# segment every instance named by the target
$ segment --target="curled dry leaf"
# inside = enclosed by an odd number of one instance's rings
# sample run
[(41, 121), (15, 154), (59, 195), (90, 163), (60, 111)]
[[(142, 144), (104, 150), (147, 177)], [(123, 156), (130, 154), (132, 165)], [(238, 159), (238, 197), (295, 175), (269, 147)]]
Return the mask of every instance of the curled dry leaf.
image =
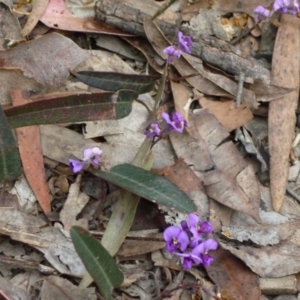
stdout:
[(28, 19), (24, 27), (21, 32), (23, 36), (27, 36), (34, 28), (40, 19), (47, 7), (49, 0), (40, 0), (36, 1), (33, 1), (33, 7)]

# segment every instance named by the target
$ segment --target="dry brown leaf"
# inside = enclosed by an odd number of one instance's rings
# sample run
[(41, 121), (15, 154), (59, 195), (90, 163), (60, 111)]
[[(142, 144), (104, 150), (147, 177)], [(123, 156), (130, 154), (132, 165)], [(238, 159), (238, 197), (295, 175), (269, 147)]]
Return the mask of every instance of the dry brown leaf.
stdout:
[[(69, 11), (66, 5), (66, 1), (62, 0), (48, 0), (49, 3), (40, 20), (42, 22), (47, 26), (51, 28), (63, 30), (83, 32), (102, 33), (106, 33), (124, 36), (132, 36), (131, 34), (127, 34), (121, 31), (116, 28), (111, 27), (103, 23), (96, 21), (93, 17), (83, 18), (77, 18), (72, 15)], [(69, 4), (72, 5), (72, 3)]]
[[(43, 155), (41, 146), (39, 126), (29, 126), (28, 127), (16, 128), (17, 134), (19, 150), (25, 175), (37, 199), (45, 214), (49, 215), (51, 211), (51, 201), (49, 192), (46, 180), (45, 173)], [(23, 98), (21, 90), (16, 90), (11, 93), (12, 100), (15, 107), (16, 106), (26, 104), (30, 102), (28, 99)]]
[(202, 107), (208, 109), (219, 121), (226, 129), (230, 132), (235, 129), (240, 127), (249, 122), (253, 117), (252, 113), (245, 103), (236, 108), (236, 103), (232, 100), (223, 102), (217, 101), (212, 101), (207, 99), (204, 97), (199, 100)]
[(206, 269), (210, 278), (211, 278), (216, 285), (220, 287), (220, 291), (222, 296), (226, 299), (245, 300), (243, 299), (260, 300), (261, 292), (259, 286), (259, 277), (255, 274), (237, 258), (228, 251), (220, 248), (215, 251), (209, 253), (214, 259), (214, 263), (209, 266)]
[(62, 81), (66, 79), (69, 74), (69, 70), (73, 69), (81, 62), (88, 58), (88, 54), (74, 43), (73, 41), (57, 33), (52, 33), (27, 43), (21, 44), (10, 50), (0, 52), (0, 68), (5, 69), (21, 69), (25, 77), (33, 78), (38, 82), (44, 85), (50, 84), (51, 85), (59, 85)]
[[(1, 1), (1, 5), (0, 18), (2, 23), (1, 26), (0, 30), (1, 36), (1, 42), (0, 49), (2, 50), (6, 50), (11, 42), (13, 43), (22, 40), (23, 38), (20, 32), (21, 30), (20, 26), (19, 21), (16, 15), (13, 14), (12, 9), (12, 1), (4, 1), (6, 2)], [(7, 5), (7, 7), (4, 6)]]
[(295, 90), (280, 99), (271, 102), (269, 108), (269, 120), (268, 118), (269, 138), (270, 166), (270, 186), (274, 211), (278, 212), (282, 205), (285, 193), (288, 174), (289, 160), (289, 154), (291, 149), (296, 120), (296, 110), (298, 102), (299, 92), (299, 70), (300, 66), (299, 55), (300, 49), (299, 30), (300, 20), (288, 14), (283, 14), (281, 20), (281, 24), (278, 30), (275, 45), (272, 63), (272, 74), (271, 83), (276, 86), (293, 89)]
[(8, 236), (12, 239), (29, 245), (37, 249), (44, 254), (44, 256), (52, 265), (55, 269), (62, 273), (68, 274), (72, 274), (76, 276), (83, 276), (86, 271), (81, 260), (75, 250), (70, 238), (63, 234), (60, 229), (46, 225), (48, 224), (40, 218), (34, 217), (18, 211), (4, 208), (0, 208), (0, 233)]
[(22, 72), (19, 70), (3, 70), (3, 68), (0, 72), (0, 83), (1, 81), (0, 90), (1, 97), (0, 102), (0, 104), (5, 107), (12, 106), (11, 98), (10, 93), (13, 90), (17, 87), (22, 90), (32, 90), (39, 91), (43, 88), (41, 84), (37, 83), (34, 79), (27, 78), (23, 76)]
[(231, 0), (216, 0), (216, 3), (221, 11), (224, 12), (230, 12), (237, 11), (254, 15), (253, 11), (256, 6), (261, 5), (267, 7), (274, 1), (272, 0), (253, 0), (249, 1)]
[(240, 242), (251, 242), (259, 246), (270, 246), (278, 244), (284, 240), (288, 239), (293, 233), (294, 229), (299, 227), (300, 221), (299, 220), (295, 221), (289, 221), (284, 223), (278, 224), (270, 224), (248, 225), (242, 225), (240, 224), (237, 226), (222, 227), (222, 234), (231, 240), (236, 240)]
[(5, 298), (3, 296), (3, 299), (14, 299), (26, 300), (28, 299), (28, 295), (24, 289), (19, 287), (18, 287), (11, 282), (11, 280), (5, 279), (5, 278), (1, 276), (0, 278), (1, 294), (6, 296), (5, 297)]
[(214, 164), (214, 170), (202, 173), (202, 177), (208, 196), (221, 203), (236, 210), (243, 212), (253, 217), (258, 222), (260, 222), (259, 212), (260, 202), (260, 192), (257, 180), (254, 171), (250, 165), (245, 161), (232, 142), (224, 142), (229, 136), (228, 132), (208, 110), (202, 109), (196, 114), (194, 114), (192, 120), (197, 131), (195, 137), (201, 137), (206, 146), (209, 150), (211, 158)]
[(175, 111), (181, 114), (185, 119), (188, 123), (189, 113), (189, 108), (188, 101), (192, 101), (191, 100), (192, 93), (190, 88), (189, 90), (186, 86), (179, 83), (173, 82), (175, 81), (170, 81), (171, 88), (173, 96), (173, 98), (175, 106)]
[(280, 277), (292, 274), (298, 273), (300, 270), (300, 246), (296, 244), (289, 240), (287, 240), (278, 244), (278, 245), (260, 248), (240, 245), (237, 250), (236, 245), (233, 246), (223, 242), (220, 243), (223, 249), (226, 249), (239, 258), (255, 273), (264, 278), (267, 277)]
[(170, 181), (176, 185), (189, 196), (189, 198), (193, 200), (197, 208), (197, 213), (201, 219), (207, 220), (209, 216), (209, 203), (206, 195), (204, 189), (203, 183), (196, 175), (191, 168), (183, 159), (179, 159), (175, 164), (166, 168), (159, 170), (159, 174), (163, 175)]
[(237, 183), (234, 179), (229, 177), (227, 173), (217, 170), (213, 170), (215, 171), (206, 172), (204, 182), (205, 186), (205, 190), (208, 196), (213, 199), (233, 209), (244, 213), (252, 217), (259, 223), (261, 222), (259, 215), (259, 198), (254, 199), (248, 196)]
[(47, 7), (49, 0), (38, 0), (34, 1), (33, 2), (33, 6), (32, 10), (24, 27), (21, 32), (24, 37), (28, 35), (34, 28), (40, 19)]
[(58, 276), (49, 276), (43, 280), (43, 284), (41, 288), (41, 299), (45, 300), (62, 299), (82, 300), (83, 299), (96, 300), (97, 298), (95, 288), (80, 288), (76, 285), (72, 284), (69, 280), (62, 278)]
[(142, 52), (151, 67), (157, 72), (161, 74), (163, 74), (164, 70), (164, 62), (161, 58), (161, 57), (157, 55), (149, 42), (145, 40), (138, 37), (128, 37), (130, 38), (123, 37), (124, 41), (125, 40), (131, 45), (135, 48)]
[[(199, 58), (183, 53), (182, 56), (186, 59), (185, 65), (189, 65), (199, 73), (204, 78), (219, 87), (223, 92), (218, 96), (225, 96), (231, 95), (235, 98), (238, 87), (236, 82), (225, 76), (219, 74), (215, 74), (204, 69), (202, 62)], [(253, 91), (244, 87), (243, 88), (243, 98), (247, 104), (248, 107), (253, 108), (257, 108), (258, 104), (255, 95)], [(180, 60), (175, 60), (174, 65), (178, 70), (179, 73), (181, 73), (181, 70), (185, 68), (184, 65), (180, 64)], [(196, 89), (198, 87), (194, 85), (196, 83), (195, 80), (198, 80), (199, 76), (188, 78), (186, 80), (191, 84), (191, 80), (193, 81), (193, 85)], [(203, 90), (199, 89), (199, 91), (209, 95), (213, 94), (208, 93)], [(178, 67), (179, 64), (182, 67)], [(183, 74), (186, 75), (188, 74)]]
[(78, 175), (75, 182), (70, 186), (69, 193), (63, 208), (60, 213), (60, 220), (64, 226), (64, 230), (69, 231), (72, 226), (80, 226), (88, 230), (88, 220), (84, 218), (80, 219), (77, 219), (77, 215), (81, 212), (89, 200), (89, 196), (87, 194), (80, 192), (80, 185), (81, 175)]
[[(124, 257), (136, 256), (148, 253), (159, 250), (165, 248), (166, 243), (162, 240), (162, 241), (151, 241), (151, 237), (150, 235), (150, 240), (144, 239), (146, 240), (125, 240), (125, 241), (121, 246), (117, 253), (117, 255)], [(160, 235), (161, 240), (162, 238), (161, 233)]]

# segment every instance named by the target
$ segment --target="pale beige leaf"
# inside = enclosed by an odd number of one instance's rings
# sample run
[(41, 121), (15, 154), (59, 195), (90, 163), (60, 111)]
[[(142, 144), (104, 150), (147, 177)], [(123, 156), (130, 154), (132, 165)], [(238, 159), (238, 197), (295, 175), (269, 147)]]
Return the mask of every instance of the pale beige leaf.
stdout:
[(48, 4), (49, 0), (37, 0), (33, 1), (33, 8), (25, 25), (21, 32), (24, 37), (29, 35), (29, 34), (34, 28), (42, 16)]

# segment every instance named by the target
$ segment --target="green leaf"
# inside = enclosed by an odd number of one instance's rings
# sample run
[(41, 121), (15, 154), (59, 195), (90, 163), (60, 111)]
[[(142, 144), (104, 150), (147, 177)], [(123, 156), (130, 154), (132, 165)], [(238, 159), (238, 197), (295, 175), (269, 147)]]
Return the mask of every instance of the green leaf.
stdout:
[(111, 296), (113, 288), (118, 287), (123, 283), (124, 277), (113, 258), (97, 239), (96, 239), (88, 232), (82, 228), (77, 226), (71, 227), (70, 233), (75, 249), (81, 259), (87, 270), (90, 274), (97, 285), (104, 299), (111, 299)]
[(11, 129), (9, 125), (1, 107), (0, 108), (0, 181), (7, 180), (13, 180), (21, 175), (22, 171), (19, 154), (17, 146)]
[(141, 75), (133, 74), (129, 74), (108, 72), (86, 71), (81, 71), (74, 74), (79, 80), (88, 85), (104, 90), (111, 91), (115, 91), (123, 89), (136, 91), (139, 94), (150, 92), (153, 89), (155, 81), (161, 77), (159, 76)]
[(149, 200), (169, 207), (185, 213), (188, 213), (196, 210), (196, 207), (193, 201), (183, 192), (176, 186), (165, 178), (159, 175), (135, 166), (128, 164), (123, 164), (114, 167), (109, 171), (93, 170), (92, 172), (96, 175), (129, 191)]
[(12, 128), (34, 125), (49, 124), (65, 123), (100, 120), (117, 119), (126, 117), (131, 111), (132, 105), (132, 101), (137, 98), (138, 94), (134, 91), (122, 90), (123, 91), (113, 92), (84, 93), (34, 101), (27, 104), (8, 108), (4, 110), (8, 121)]

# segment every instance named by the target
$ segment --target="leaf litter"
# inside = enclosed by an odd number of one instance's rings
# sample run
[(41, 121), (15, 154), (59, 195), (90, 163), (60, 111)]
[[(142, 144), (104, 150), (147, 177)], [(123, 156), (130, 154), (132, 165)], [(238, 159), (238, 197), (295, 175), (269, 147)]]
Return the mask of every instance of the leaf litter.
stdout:
[[(196, 2), (183, 8), (182, 15), (187, 23), (179, 24), (186, 35), (190, 35), (195, 43), (190, 54), (185, 53), (169, 66), (170, 84), (163, 92), (162, 111), (175, 110), (185, 116), (188, 126), (183, 134), (173, 132), (153, 147), (153, 171), (165, 177), (180, 188), (193, 202), (201, 220), (210, 220), (214, 227), (214, 238), (218, 240), (219, 249), (213, 252), (214, 263), (206, 268), (194, 268), (183, 273), (180, 265), (164, 250), (165, 244), (161, 232), (170, 224), (179, 224), (187, 215), (162, 205), (151, 204), (153, 208), (141, 217), (147, 221), (137, 231), (131, 230), (117, 254), (120, 268), (125, 275), (124, 284), (113, 293), (116, 300), (126, 296), (148, 299), (150, 294), (162, 297), (167, 295), (179, 300), (197, 293), (211, 300), (201, 287), (207, 286), (212, 295), (220, 287), (219, 299), (260, 299), (261, 295), (283, 295), (278, 288), (265, 288), (259, 279), (270, 280), (278, 277), (295, 281), (300, 270), (299, 232), (298, 228), (300, 215), (298, 196), (300, 178), (298, 165), (300, 154), (297, 143), (292, 144), (298, 125), (295, 113), (299, 93), (298, 58), (298, 19), (290, 15), (282, 15), (279, 27), (271, 29), (277, 34), (275, 45), (270, 45), (270, 52), (273, 56), (272, 65), (265, 61), (256, 60), (250, 55), (260, 43), (259, 34), (264, 34), (264, 23), (257, 25), (256, 32), (233, 45), (229, 42), (243, 33), (254, 19), (253, 8), (257, 5), (269, 6), (272, 1), (254, 1), (241, 7), (234, 1), (218, 0), (213, 4)], [(18, 195), (10, 204), (2, 204), (1, 210), (0, 231), (4, 238), (0, 245), (3, 266), (0, 292), (13, 299), (17, 293), (23, 299), (35, 299), (30, 296), (34, 290), (44, 299), (96, 299), (95, 287), (80, 289), (78, 277), (83, 277), (86, 271), (71, 242), (69, 231), (72, 226), (77, 225), (89, 230), (101, 240), (119, 192), (117, 186), (105, 181), (107, 188), (97, 187), (93, 196), (87, 195), (83, 188), (91, 178), (84, 173), (75, 177), (68, 167), (69, 159), (82, 159), (83, 150), (89, 147), (99, 147), (104, 153), (101, 159), (101, 170), (108, 171), (115, 166), (132, 162), (144, 138), (144, 130), (152, 122), (147, 108), (154, 108), (158, 86), (146, 81), (153, 90), (136, 98), (121, 120), (113, 119), (102, 112), (89, 111), (90, 119), (63, 118), (65, 124), (32, 126), (17, 129), (17, 137), (25, 176), (18, 179), (10, 193)], [(71, 74), (94, 74), (106, 71), (115, 80), (112, 72), (137, 75), (162, 74), (165, 57), (162, 50), (173, 43), (178, 29), (174, 24), (179, 14), (180, 1), (176, 2), (155, 21), (150, 21), (149, 6), (131, 0), (123, 4), (133, 8), (127, 15), (116, 12), (114, 17), (108, 2), (104, 1), (93, 10), (94, 1), (83, 1), (77, 6), (71, 1), (48, 0), (33, 6), (26, 25), (22, 30), (8, 0), (3, 5), (7, 21), (15, 25), (9, 35), (2, 32), (7, 41), (1, 48), (1, 103), (3, 107), (16, 103), (17, 95), (16, 87), (29, 94), (26, 101), (33, 103), (38, 99), (58, 99), (76, 94), (97, 94), (100, 90), (80, 82)], [(243, 72), (254, 79), (242, 85), (242, 105), (236, 106), (235, 100), (239, 86), (238, 77)], [(267, 118), (258, 114), (261, 108), (268, 110), (268, 133), (261, 121)], [(55, 32), (44, 32), (38, 39), (39, 20)], [(21, 2), (13, 7), (20, 13), (32, 4)], [(107, 44), (101, 44), (102, 33), (115, 37)], [(144, 16), (137, 21), (133, 12), (139, 7)], [(26, 288), (20, 283), (25, 278), (34, 278)], [(10, 265), (26, 271), (13, 275)], [(65, 179), (54, 188), (53, 183), (58, 176)], [(1, 199), (9, 189), (4, 183), (1, 192)], [(75, 31), (83, 33), (84, 42), (74, 35)], [(104, 12), (112, 17), (100, 22)], [(188, 281), (192, 281), (195, 291), (191, 293)], [(245, 14), (245, 23), (235, 11)], [(146, 200), (141, 198), (139, 206), (143, 207)], [(30, 251), (26, 255), (22, 249), (26, 246)], [(90, 39), (97, 39), (97, 45), (90, 43)], [(28, 37), (28, 41), (22, 41), (22, 34)], [(298, 293), (292, 287), (287, 293)], [(209, 9), (214, 18), (207, 18)], [(6, 245), (16, 245), (14, 251)], [(126, 26), (131, 22), (138, 27)], [(287, 188), (294, 198), (286, 194)], [(61, 279), (57, 274), (69, 276)], [(58, 8), (65, 11), (58, 15)], [(97, 47), (109, 49), (110, 53)], [(137, 214), (135, 222), (140, 223)], [(56, 29), (65, 30), (64, 34)]]

